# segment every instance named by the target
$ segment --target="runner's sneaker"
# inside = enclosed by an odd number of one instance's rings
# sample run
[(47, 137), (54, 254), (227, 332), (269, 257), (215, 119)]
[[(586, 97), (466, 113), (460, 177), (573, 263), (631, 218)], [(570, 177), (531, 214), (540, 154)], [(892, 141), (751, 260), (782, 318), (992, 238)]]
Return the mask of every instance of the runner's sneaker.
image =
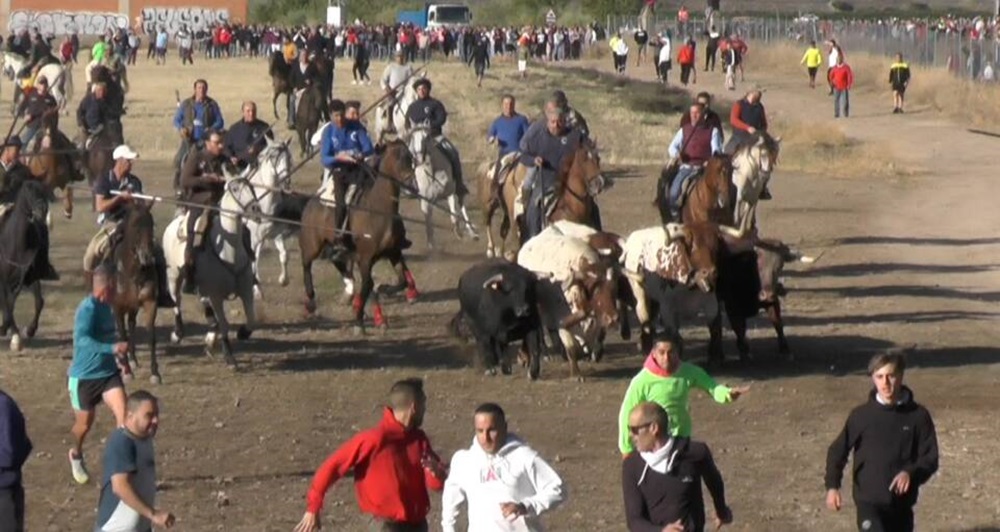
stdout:
[(86, 469), (82, 456), (75, 457), (72, 448), (69, 452), (69, 458), (74, 479), (77, 483), (82, 485), (89, 483), (89, 475)]

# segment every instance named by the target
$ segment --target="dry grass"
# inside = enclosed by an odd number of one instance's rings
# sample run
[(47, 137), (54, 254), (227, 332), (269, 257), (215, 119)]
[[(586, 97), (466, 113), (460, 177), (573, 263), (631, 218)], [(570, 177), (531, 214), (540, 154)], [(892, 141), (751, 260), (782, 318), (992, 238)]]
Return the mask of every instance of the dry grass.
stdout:
[(893, 161), (886, 159), (884, 147), (851, 139), (831, 121), (810, 123), (788, 121), (779, 116), (771, 120), (771, 130), (780, 132), (782, 140), (779, 167), (782, 172), (799, 173), (820, 173), (828, 177), (845, 179), (873, 177), (898, 177), (912, 173), (914, 169), (905, 168)]

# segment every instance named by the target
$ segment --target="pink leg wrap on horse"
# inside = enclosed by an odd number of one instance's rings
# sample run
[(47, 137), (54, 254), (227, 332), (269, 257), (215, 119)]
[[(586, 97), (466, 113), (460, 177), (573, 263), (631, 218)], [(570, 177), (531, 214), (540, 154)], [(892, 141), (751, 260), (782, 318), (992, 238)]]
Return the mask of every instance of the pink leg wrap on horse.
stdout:
[(360, 294), (353, 296), (352, 307), (355, 313), (360, 313), (363, 309), (363, 305), (362, 300)]
[(374, 307), (374, 314), (373, 318), (374, 324), (378, 327), (385, 325), (385, 318), (382, 309), (381, 305), (376, 303)]
[(403, 273), (407, 284), (406, 294), (406, 298), (409, 303), (416, 300), (419, 295), (416, 285), (415, 280), (411, 271), (407, 270)]

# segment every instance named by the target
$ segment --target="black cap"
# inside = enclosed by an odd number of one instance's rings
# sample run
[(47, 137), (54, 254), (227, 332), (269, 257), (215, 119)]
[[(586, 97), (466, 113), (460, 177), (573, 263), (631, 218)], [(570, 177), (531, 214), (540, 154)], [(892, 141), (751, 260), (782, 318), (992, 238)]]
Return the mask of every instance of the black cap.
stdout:
[(2, 148), (13, 147), (18, 147), (18, 148), (22, 147), (22, 142), (20, 138), (16, 135), (12, 135), (6, 139), (3, 143)]
[(425, 78), (420, 78), (422, 79), (419, 79), (413, 83), (413, 88), (416, 89), (423, 85), (425, 85), (428, 89), (429, 91), (432, 87), (432, 85), (430, 80)]
[(330, 113), (345, 113), (346, 107), (343, 101), (339, 99), (335, 99), (330, 102), (329, 107)]

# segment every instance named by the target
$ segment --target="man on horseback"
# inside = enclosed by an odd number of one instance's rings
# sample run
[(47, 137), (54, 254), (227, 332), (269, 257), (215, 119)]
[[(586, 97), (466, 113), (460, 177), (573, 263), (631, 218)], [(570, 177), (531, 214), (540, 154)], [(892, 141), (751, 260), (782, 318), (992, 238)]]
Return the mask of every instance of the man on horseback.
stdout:
[(388, 119), (388, 127), (394, 127), (394, 123), (392, 119), (393, 114), (398, 103), (399, 95), (396, 89), (400, 88), (413, 74), (412, 66), (406, 63), (406, 56), (402, 48), (395, 51), (395, 56), (396, 62), (388, 64), (383, 72), (381, 79), (381, 85), (385, 93), (391, 95), (386, 98), (385, 106)]
[[(525, 240), (538, 233), (543, 229), (545, 215), (544, 210), (545, 199), (551, 195), (554, 189), (557, 174), (565, 157), (572, 155), (582, 141), (582, 134), (579, 129), (567, 127), (566, 117), (561, 108), (557, 106), (553, 99), (546, 104), (545, 113), (545, 128), (531, 127), (520, 142), (521, 164), (529, 168), (521, 190), (525, 216)], [(541, 178), (537, 177), (541, 172)]]
[(183, 189), (185, 201), (199, 206), (190, 205), (187, 209), (187, 235), (182, 276), (184, 280), (184, 292), (192, 295), (195, 291), (195, 252), (203, 246), (208, 228), (210, 211), (203, 207), (214, 207), (218, 204), (225, 192), (225, 179), (222, 169), (225, 159), (222, 134), (213, 130), (205, 139), (204, 147), (192, 152), (185, 162), (181, 174), (180, 184)]
[(375, 151), (366, 130), (358, 122), (348, 121), (345, 117), (346, 107), (342, 101), (334, 100), (331, 104), (331, 120), (324, 132), (321, 148), (321, 164), (330, 171), (333, 185), (335, 217), (334, 251), (337, 255), (346, 252), (344, 233), (347, 216), (348, 188), (354, 188), (362, 185), (366, 177), (362, 166), (365, 158)]
[(226, 134), (225, 143), (225, 150), (232, 163), (242, 169), (255, 162), (258, 154), (263, 150), (267, 143), (268, 138), (273, 139), (273, 134), (269, 125), (265, 122), (257, 118), (257, 107), (254, 101), (244, 101), (242, 107), (242, 120), (233, 125)]
[[(753, 85), (746, 94), (745, 98), (734, 103), (730, 115), (730, 123), (732, 130), (732, 134), (723, 151), (728, 155), (732, 155), (741, 145), (753, 142), (752, 136), (759, 132), (766, 132), (768, 127), (766, 112), (761, 100), (764, 90), (758, 85)], [(772, 198), (766, 184), (759, 199), (768, 200)]]
[(294, 123), (297, 103), (301, 94), (306, 90), (315, 84), (319, 84), (319, 73), (316, 65), (309, 60), (309, 56), (307, 51), (303, 50), (299, 53), (299, 62), (291, 69), (290, 76), (290, 82), (292, 87), (292, 91), (289, 95), (288, 102), (288, 116), (287, 123), (289, 128), (294, 128)]
[(576, 129), (580, 131), (581, 138), (589, 138), (589, 129), (586, 121), (580, 113), (575, 109), (569, 106), (567, 97), (564, 91), (560, 90), (555, 90), (552, 94), (551, 98), (558, 107), (562, 109), (566, 126), (571, 129)]
[(87, 246), (83, 259), (83, 272), (88, 286), (96, 266), (104, 260), (113, 247), (113, 238), (121, 236), (120, 224), (125, 218), (127, 211), (126, 207), (134, 200), (132, 194), (142, 193), (143, 189), (142, 183), (132, 172), (133, 162), (139, 155), (129, 146), (121, 145), (116, 148), (112, 155), (114, 166), (106, 175), (98, 176), (94, 183), (93, 188), (96, 210), (99, 214), (98, 221), (100, 228)]
[(208, 85), (204, 79), (200, 79), (194, 82), (194, 95), (181, 103), (178, 107), (173, 120), (174, 129), (178, 130), (181, 140), (180, 145), (174, 159), (175, 172), (174, 183), (175, 190), (179, 195), (181, 187), (180, 179), (184, 160), (192, 148), (200, 149), (205, 145), (210, 131), (221, 131), (224, 127), (224, 120), (218, 103), (207, 95)]
[(498, 184), (501, 170), (507, 166), (507, 161), (512, 158), (519, 148), (521, 140), (529, 129), (530, 123), (526, 117), (516, 112), (516, 100), (512, 94), (505, 94), (502, 99), (502, 114), (494, 120), (489, 129), (487, 143), (498, 145), (498, 156), (496, 162), (491, 169), (491, 180), (494, 186)]
[(690, 107), (690, 120), (688, 124), (680, 128), (675, 135), (668, 149), (671, 162), (668, 166), (676, 166), (678, 159), (680, 164), (673, 179), (670, 183), (669, 202), (671, 213), (674, 220), (680, 220), (681, 201), (685, 183), (690, 179), (699, 175), (705, 163), (713, 156), (722, 153), (722, 143), (721, 130), (709, 124), (705, 119), (705, 107), (696, 103)]
[[(15, 202), (22, 184), (33, 179), (29, 169), (20, 162), (21, 139), (13, 135), (4, 140), (0, 154), (0, 222), (5, 221), (7, 212)], [(59, 280), (59, 276), (50, 262), (47, 254), (43, 257), (38, 257), (42, 262), (40, 271), (44, 272), (40, 280)], [(39, 248), (48, 250), (48, 235), (47, 230), (42, 237), (44, 241)]]
[(48, 80), (40, 75), (35, 82), (35, 89), (24, 98), (18, 108), (18, 114), (23, 116), (24, 122), (24, 131), (21, 136), (22, 143), (30, 149), (32, 142), (38, 133), (45, 127), (57, 128), (58, 123), (58, 104), (53, 96), (48, 91)]
[(421, 78), (414, 83), (413, 87), (417, 94), (417, 98), (409, 107), (406, 112), (406, 122), (408, 128), (424, 125), (428, 127), (428, 132), (437, 146), (449, 161), (452, 167), (452, 176), (455, 181), (456, 193), (461, 200), (468, 192), (462, 177), (462, 170), (459, 155), (456, 147), (443, 136), (442, 129), (447, 120), (447, 112), (442, 103), (430, 96), (432, 84), (427, 78)]
[(78, 147), (82, 150), (86, 149), (89, 138), (101, 132), (110, 120), (111, 114), (107, 97), (107, 85), (103, 83), (95, 83), (91, 91), (81, 100), (76, 114), (77, 124), (80, 130)]
[(41, 67), (52, 62), (58, 62), (58, 59), (53, 56), (51, 48), (40, 33), (36, 32), (32, 42), (28, 64), (17, 73), (16, 77), (20, 79), (33, 77)]

